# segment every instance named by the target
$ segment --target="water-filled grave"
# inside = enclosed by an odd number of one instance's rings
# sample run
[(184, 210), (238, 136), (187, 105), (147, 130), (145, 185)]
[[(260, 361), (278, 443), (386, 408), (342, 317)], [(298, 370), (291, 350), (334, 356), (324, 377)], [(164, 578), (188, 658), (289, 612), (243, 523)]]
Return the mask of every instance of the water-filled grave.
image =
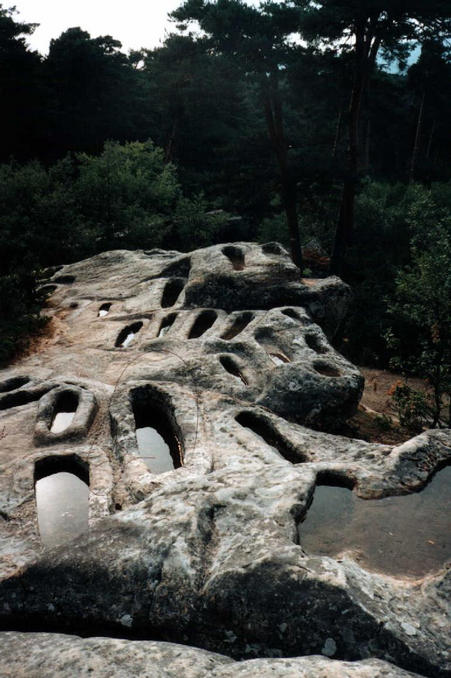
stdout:
[(331, 477), (319, 475), (312, 502), (304, 520), (298, 527), (300, 544), (310, 554), (337, 557), (347, 551), (364, 568), (396, 576), (421, 576), (440, 569), (451, 556), (451, 465), (436, 473), (423, 490), (409, 494), (368, 500), (359, 498), (351, 489), (339, 485), (339, 481)]
[(78, 397), (75, 393), (69, 392), (60, 394), (58, 398), (54, 409), (52, 421), (50, 429), (51, 433), (60, 433), (70, 426), (72, 422), (78, 407)]
[(37, 510), (39, 530), (42, 544), (47, 547), (52, 547), (60, 545), (73, 539), (88, 530), (89, 504), (89, 472), (78, 464), (72, 456), (48, 458), (37, 464), (35, 471), (35, 495)]
[(152, 473), (163, 473), (182, 466), (182, 449), (179, 437), (175, 432), (170, 418), (160, 403), (153, 399), (147, 390), (135, 389), (132, 395), (132, 404), (135, 421), (135, 429), (139, 455)]

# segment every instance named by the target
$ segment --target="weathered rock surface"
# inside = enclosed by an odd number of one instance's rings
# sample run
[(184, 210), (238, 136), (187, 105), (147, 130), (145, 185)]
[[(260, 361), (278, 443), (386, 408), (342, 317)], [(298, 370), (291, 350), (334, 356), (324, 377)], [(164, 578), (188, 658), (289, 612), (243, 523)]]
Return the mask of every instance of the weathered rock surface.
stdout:
[[(198, 678), (279, 678), (335, 678), (408, 678), (416, 675), (378, 660), (368, 660), (354, 663), (329, 660), (319, 656), (285, 659), (261, 659), (236, 662), (227, 657), (190, 647), (161, 642), (142, 641), (138, 642), (114, 639), (97, 638), (85, 639), (57, 634), (28, 633), (0, 633), (3, 661), (1, 668), (3, 678), (71, 678), (75, 676), (105, 678)], [(34, 649), (30, 655), (30, 645)]]
[[(0, 376), (0, 621), (4, 630), (61, 631), (83, 635), (112, 634), (196, 645), (238, 659), (320, 655), (351, 661), (377, 657), (427, 676), (451, 676), (449, 610), (451, 571), (445, 567), (416, 580), (365, 570), (345, 552), (337, 560), (307, 553), (298, 542), (297, 525), (307, 511), (318, 477), (325, 474), (353, 486), (359, 497), (373, 498), (419, 490), (440, 467), (451, 461), (450, 431), (427, 432), (398, 447), (367, 443), (321, 432), (354, 412), (364, 383), (358, 371), (328, 344), (350, 301), (350, 291), (338, 278), (303, 283), (282, 247), (273, 243), (267, 246), (239, 243), (190, 252), (109, 252), (61, 269), (49, 283), (57, 286), (49, 302), (54, 332), (35, 352)], [(36, 469), (65, 468), (90, 478), (90, 532), (51, 551), (40, 547), (34, 496)], [(407, 675), (377, 662), (341, 664), (318, 658), (255, 660), (239, 664), (200, 652), (192, 670), (201, 671), (212, 661), (216, 675), (310, 675)], [(137, 411), (157, 411), (172, 435), (181, 467), (158, 475), (140, 454), (135, 434)], [(58, 403), (65, 393), (79, 399), (74, 419), (65, 431), (52, 434), (51, 421)], [(91, 648), (100, 676), (108, 649), (126, 641), (70, 641)], [(34, 637), (20, 634), (10, 638), (14, 647), (34, 647)], [(127, 647), (139, 667), (144, 646), (129, 642)], [(52, 647), (52, 636), (42, 636), (36, 647)], [(156, 653), (186, 652), (157, 644)], [(134, 336), (126, 347), (120, 345), (131, 332)], [(30, 652), (30, 662), (39, 661), (38, 653)], [(57, 641), (63, 652), (67, 636)]]

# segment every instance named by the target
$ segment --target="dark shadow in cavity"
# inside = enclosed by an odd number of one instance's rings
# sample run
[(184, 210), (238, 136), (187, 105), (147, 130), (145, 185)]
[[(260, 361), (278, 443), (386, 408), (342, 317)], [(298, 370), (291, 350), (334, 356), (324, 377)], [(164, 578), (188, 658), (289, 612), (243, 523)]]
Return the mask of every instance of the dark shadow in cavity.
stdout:
[(288, 317), (289, 317), (295, 320), (300, 321), (302, 320), (301, 316), (295, 311), (292, 309), (285, 309), (281, 311), (283, 312), (282, 313)]
[(242, 384), (248, 385), (248, 382), (241, 372), (237, 363), (233, 359), (230, 355), (224, 355), (219, 358), (221, 364), (227, 372), (240, 379), (244, 383)]
[(121, 347), (124, 342), (130, 334), (136, 334), (142, 329), (143, 323), (139, 321), (123, 328), (118, 335), (115, 343), (115, 347)]
[(179, 277), (188, 278), (190, 272), (191, 266), (191, 261), (189, 257), (187, 257), (170, 263), (164, 268), (159, 277), (171, 277), (175, 276)]
[(12, 393), (7, 393), (2, 397), (0, 399), (0, 410), (4, 410), (25, 405), (38, 400), (55, 386), (50, 384), (50, 386), (28, 391), (27, 390), (19, 391)]
[(337, 377), (341, 376), (340, 371), (335, 367), (323, 362), (315, 362), (313, 365), (315, 371), (323, 376), (330, 377)]
[(238, 414), (235, 419), (240, 425), (251, 430), (253, 433), (262, 438), (265, 443), (276, 450), (280, 455), (292, 464), (297, 464), (307, 461), (306, 457), (298, 452), (277, 432), (269, 421), (260, 416), (248, 411), (245, 411)]
[(225, 340), (230, 340), (242, 332), (245, 328), (253, 319), (253, 314), (249, 312), (245, 312), (236, 317), (232, 325), (221, 335), (221, 338)]
[(23, 376), (16, 377), (12, 377), (0, 383), (0, 393), (3, 393), (21, 388), (24, 385), (30, 381), (29, 377)]
[(233, 246), (227, 246), (222, 249), (222, 253), (229, 259), (233, 266), (234, 270), (243, 270), (245, 267), (245, 257), (243, 252), (240, 248)]
[(165, 286), (162, 297), (161, 304), (162, 307), (165, 308), (172, 306), (175, 304), (183, 289), (185, 285), (185, 279), (179, 278), (175, 278), (168, 281)]
[(162, 320), (162, 321), (160, 325), (157, 337), (161, 337), (165, 336), (172, 326), (177, 316), (177, 313), (172, 313), (168, 315)]
[(75, 276), (71, 275), (62, 275), (57, 277), (52, 279), (55, 283), (64, 284), (70, 284), (74, 283), (76, 279)]
[(108, 303), (104, 303), (99, 307), (98, 314), (99, 317), (104, 317), (109, 311), (112, 305), (112, 303), (106, 302)]
[[(61, 432), (67, 428), (72, 422), (74, 416), (79, 404), (79, 398), (78, 394), (72, 391), (63, 391), (58, 396), (56, 400), (52, 416), (50, 428), (51, 431), (56, 433)], [(55, 424), (58, 430), (53, 431)]]
[(198, 338), (203, 335), (206, 331), (212, 327), (217, 318), (217, 312), (210, 310), (206, 310), (200, 313), (193, 324), (188, 336), (188, 339)]
[(43, 285), (43, 286), (39, 288), (39, 292), (44, 294), (49, 295), (53, 293), (57, 288), (57, 285), (49, 284), (45, 285)]
[(337, 558), (343, 551), (350, 551), (361, 567), (396, 576), (423, 576), (439, 569), (451, 558), (451, 534), (449, 530), (449, 517), (451, 510), (451, 466), (447, 465), (434, 474), (424, 489), (407, 494), (385, 497), (378, 499), (361, 499), (351, 490), (355, 482), (345, 476), (326, 471), (318, 474), (313, 499), (304, 520), (298, 527), (300, 544), (309, 553)]
[(262, 250), (264, 254), (282, 255), (283, 251), (281, 247), (278, 243), (274, 242), (270, 242), (263, 245), (262, 246)]
[(313, 334), (305, 334), (304, 337), (307, 346), (313, 350), (318, 354), (324, 354), (328, 352), (328, 347), (323, 345), (321, 341), (317, 335)]
[(40, 459), (35, 462), (34, 475), (34, 483), (41, 479), (54, 474), (62, 472), (70, 473), (76, 476), (87, 485), (89, 486), (90, 480), (89, 464), (83, 460), (76, 454), (68, 455), (53, 455)]
[[(142, 450), (137, 437), (139, 456), (143, 458), (150, 470), (154, 472), (162, 472), (181, 467), (183, 463), (183, 452), (181, 431), (175, 420), (173, 409), (167, 397), (161, 393), (146, 386), (133, 389), (130, 394), (130, 398), (135, 422), (135, 428), (136, 432), (140, 429), (153, 437), (154, 443), (158, 448), (153, 455), (151, 448), (148, 452)], [(164, 450), (161, 444), (163, 440), (168, 449)], [(159, 458), (154, 460), (154, 470), (152, 467), (154, 455)], [(157, 461), (160, 470), (155, 471)], [(170, 458), (163, 459), (166, 454)]]

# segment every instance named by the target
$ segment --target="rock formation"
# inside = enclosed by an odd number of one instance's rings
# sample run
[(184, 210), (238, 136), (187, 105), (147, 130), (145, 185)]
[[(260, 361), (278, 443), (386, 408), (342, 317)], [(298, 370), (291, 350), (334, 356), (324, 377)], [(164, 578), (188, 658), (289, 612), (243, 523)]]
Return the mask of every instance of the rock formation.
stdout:
[[(443, 566), (418, 578), (396, 577), (362, 568), (353, 554), (345, 552), (335, 559), (305, 552), (297, 531), (321, 479), (351, 487), (358, 496), (369, 499), (420, 490), (440, 467), (451, 462), (451, 432), (431, 430), (396, 448), (325, 433), (354, 413), (364, 385), (360, 372), (333, 349), (330, 343), (347, 309), (351, 290), (337, 278), (302, 281), (281, 245), (240, 243), (211, 247), (186, 254), (158, 250), (108, 252), (62, 268), (48, 281), (51, 331), (29, 355), (0, 375), (0, 612), (1, 626), (0, 675), (10, 676), (92, 675), (137, 676), (369, 676), (450, 676), (449, 631), (450, 570)], [(41, 547), (34, 492), (36, 481), (58, 471), (69, 471), (89, 484), (89, 531), (52, 549)], [(174, 469), (156, 474), (156, 462), (140, 450), (135, 429), (155, 425), (167, 442)], [(56, 412), (74, 411), (69, 425), (59, 432), (51, 429)], [(122, 636), (118, 639), (73, 636)]]

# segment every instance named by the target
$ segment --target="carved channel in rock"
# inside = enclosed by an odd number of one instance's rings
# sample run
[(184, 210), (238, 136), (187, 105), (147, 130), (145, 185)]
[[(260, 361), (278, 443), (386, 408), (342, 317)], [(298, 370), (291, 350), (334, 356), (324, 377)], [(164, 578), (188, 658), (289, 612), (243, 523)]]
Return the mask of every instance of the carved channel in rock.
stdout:
[(313, 366), (316, 372), (323, 376), (330, 377), (338, 377), (342, 375), (339, 370), (333, 366), (327, 363), (323, 362), (314, 362)]
[(243, 411), (234, 418), (240, 425), (251, 430), (255, 435), (261, 439), (279, 455), (293, 464), (305, 462), (306, 458), (289, 445), (267, 420), (260, 416), (250, 411)]
[(25, 405), (38, 400), (46, 393), (54, 387), (54, 385), (50, 385), (48, 386), (31, 390), (19, 390), (14, 392), (6, 393), (0, 398), (0, 410), (4, 410)]
[(103, 317), (107, 315), (110, 310), (112, 303), (105, 303), (101, 305), (98, 312), (98, 317)]
[(25, 376), (17, 376), (19, 377), (14, 377), (7, 379), (0, 383), (0, 393), (3, 393), (15, 390), (20, 388), (26, 384), (30, 381), (29, 377)]
[(115, 344), (116, 347), (120, 347), (125, 348), (132, 342), (136, 335), (141, 329), (143, 325), (143, 322), (139, 321), (123, 328), (117, 337)]
[(78, 407), (79, 401), (78, 395), (72, 391), (67, 391), (59, 394), (54, 408), (50, 431), (53, 433), (59, 433), (65, 430), (72, 422)]
[(286, 316), (298, 321), (302, 320), (301, 316), (295, 311), (292, 309), (285, 309), (281, 311)]
[(396, 576), (421, 576), (439, 569), (451, 558), (451, 532), (449, 528), (449, 517), (451, 513), (451, 466), (447, 466), (436, 474), (422, 491), (406, 495), (367, 500), (362, 499), (334, 477), (318, 475), (313, 499), (305, 519), (298, 527), (300, 544), (308, 553), (337, 558), (346, 552), (364, 568)]
[(234, 270), (242, 271), (245, 267), (245, 257), (243, 251), (239, 248), (235, 246), (227, 246), (222, 249), (222, 253), (229, 259), (232, 264)]
[(184, 278), (188, 278), (190, 272), (191, 266), (191, 261), (189, 257), (185, 257), (185, 258), (172, 262), (165, 267), (161, 273), (159, 277), (168, 277), (179, 276)]
[(168, 410), (167, 404), (162, 401), (160, 394), (155, 394), (148, 387), (140, 387), (131, 391), (131, 401), (135, 424), (136, 439), (139, 452), (139, 457), (143, 459), (150, 471), (157, 474), (172, 470), (183, 466), (183, 452), (180, 433), (174, 421), (173, 416)]
[(254, 316), (251, 312), (245, 312), (236, 317), (232, 325), (222, 334), (221, 338), (225, 340), (231, 340), (243, 331), (249, 323), (253, 320)]
[(160, 326), (157, 337), (162, 337), (166, 335), (169, 331), (173, 324), (177, 316), (177, 313), (171, 313), (164, 318), (161, 323)]
[(314, 334), (305, 334), (304, 337), (307, 346), (319, 354), (324, 354), (328, 352), (328, 347), (322, 344), (318, 336)]
[(42, 544), (47, 547), (52, 547), (60, 545), (73, 539), (88, 530), (89, 504), (89, 466), (76, 455), (59, 455), (45, 458), (36, 462), (34, 478), (35, 482), (35, 494), (39, 528)]
[(221, 364), (226, 371), (231, 374), (235, 377), (241, 380), (244, 385), (248, 385), (248, 381), (246, 379), (243, 375), (238, 365), (232, 357), (228, 355), (224, 355), (219, 358)]
[(188, 339), (198, 338), (203, 335), (206, 331), (212, 327), (217, 318), (217, 313), (212, 310), (205, 310), (200, 313), (193, 324), (189, 333)]
[(70, 284), (74, 283), (76, 279), (75, 276), (71, 275), (61, 275), (53, 279), (54, 282), (60, 284)]
[(277, 365), (281, 365), (286, 364), (291, 362), (289, 358), (281, 352), (280, 351), (274, 352), (269, 351), (268, 354), (273, 362)]
[(161, 302), (161, 306), (164, 308), (170, 307), (174, 305), (178, 299), (185, 285), (185, 279), (179, 278), (173, 278), (166, 283), (163, 293)]

